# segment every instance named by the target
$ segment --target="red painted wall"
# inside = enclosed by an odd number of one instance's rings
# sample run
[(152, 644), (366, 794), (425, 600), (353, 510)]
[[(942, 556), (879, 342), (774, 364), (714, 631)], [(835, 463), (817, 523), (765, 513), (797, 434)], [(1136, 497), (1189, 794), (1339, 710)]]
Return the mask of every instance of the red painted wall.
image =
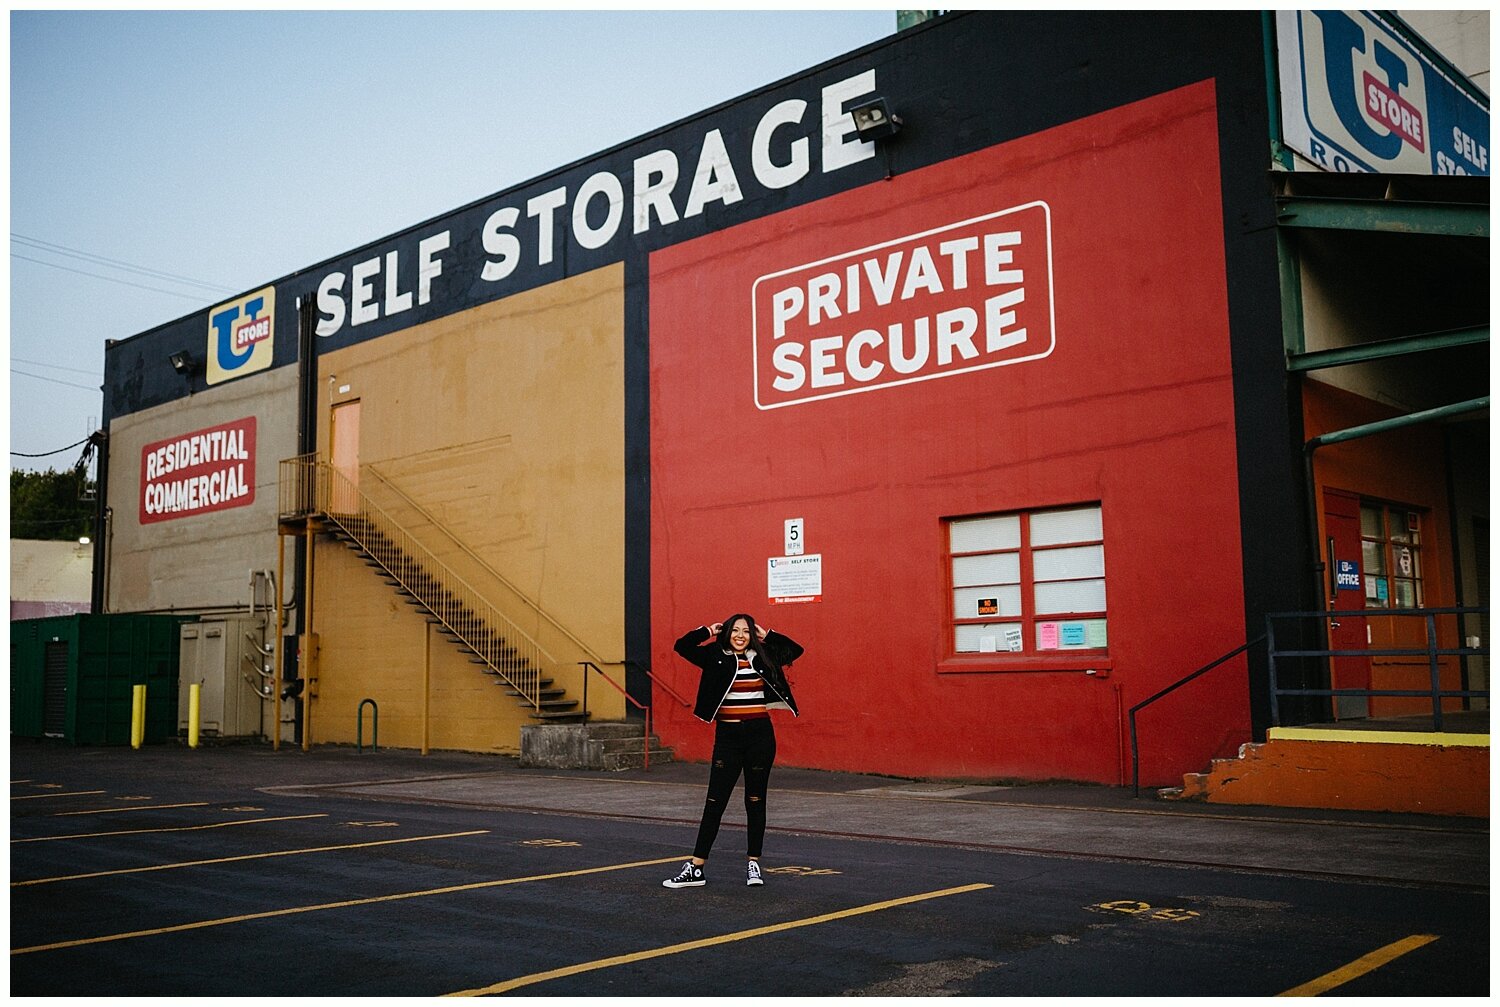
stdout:
[[(804, 644), (808, 653), (789, 671), (803, 716), (777, 716), (782, 764), (914, 776), (1126, 781), (1129, 774), (1128, 706), (1244, 642), (1241, 554), (1214, 86), (1205, 82), (665, 249), (650, 258), (653, 669), (691, 696), (697, 672), (670, 650), (680, 632), (745, 609)], [(1024, 243), (1026, 344), (972, 362), (1023, 357), (1003, 366), (786, 405), (767, 400), (768, 309), (762, 277), (1041, 200), (1048, 210), (1040, 233), (1032, 214)], [(1107, 676), (993, 659), (963, 674), (938, 669), (951, 652), (943, 518), (1094, 502), (1102, 502), (1110, 633)], [(1142, 781), (1168, 782), (1249, 740), (1246, 668), (1237, 661), (1141, 714)], [(823, 595), (816, 603), (773, 606), (767, 602), (766, 560), (783, 553), (783, 521), (805, 518), (807, 552), (823, 555)], [(687, 759), (707, 759), (713, 729), (658, 701), (659, 733)], [(813, 327), (826, 334), (892, 321), (866, 298), (859, 312)], [(956, 303), (950, 274), (944, 296), (914, 296), (912, 310), (939, 310)], [(1045, 311), (1047, 259), (1037, 248), (1050, 224), (1051, 311)], [(975, 274), (968, 289), (976, 310), (989, 293)]]

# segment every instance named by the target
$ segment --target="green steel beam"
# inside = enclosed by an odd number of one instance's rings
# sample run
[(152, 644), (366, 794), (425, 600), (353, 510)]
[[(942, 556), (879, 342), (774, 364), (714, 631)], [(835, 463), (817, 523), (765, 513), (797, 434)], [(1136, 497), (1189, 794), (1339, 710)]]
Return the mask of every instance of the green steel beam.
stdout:
[(1306, 442), (1305, 450), (1309, 457), (1313, 451), (1322, 446), (1361, 438), (1415, 425), (1489, 409), (1489, 396), (1484, 396), (1472, 400), (1426, 410), (1321, 435)]
[(1282, 329), (1284, 348), (1290, 361), (1305, 352), (1305, 336), (1300, 257), (1296, 242), (1286, 230), (1278, 228), (1276, 233), (1281, 301)]
[(1485, 238), (1489, 237), (1489, 209), (1487, 205), (1432, 204), (1405, 202), (1289, 197), (1279, 201), (1277, 222), (1283, 227), (1383, 232)]
[(1441, 332), (1359, 344), (1319, 351), (1288, 353), (1287, 371), (1304, 372), (1453, 347), (1488, 342), (1489, 331), (1487, 327)]

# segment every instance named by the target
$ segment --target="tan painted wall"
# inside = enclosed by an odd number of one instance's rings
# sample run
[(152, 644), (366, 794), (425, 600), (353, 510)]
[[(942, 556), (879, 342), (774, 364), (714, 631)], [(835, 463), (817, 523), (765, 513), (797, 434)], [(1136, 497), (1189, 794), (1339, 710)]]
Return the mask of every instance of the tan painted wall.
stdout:
[[(360, 400), (360, 487), (373, 501), (538, 641), (558, 660), (558, 682), (578, 696), (578, 660), (620, 661), (624, 652), (624, 268), (616, 265), (322, 356), (320, 366), (325, 392), (319, 423), (320, 451), (328, 451), (328, 415), (334, 404)], [(422, 619), (343, 545), (323, 538), (318, 545), (313, 619), (321, 641), (320, 685), (314, 707), (313, 743), (355, 740), (357, 705), (366, 696), (381, 703), (381, 744), (419, 746)], [(517, 704), (443, 638), (434, 638), (433, 748), (518, 751), (521, 715)], [(595, 678), (589, 698), (597, 718), (622, 716), (624, 702)]]
[[(484, 674), (445, 638), (432, 631), (430, 685), (424, 686), (424, 647), (428, 624), (418, 611), (377, 578), (353, 551), (338, 545), (319, 545), (314, 575), (319, 604), (314, 613), (321, 654), (317, 692), (311, 711), (310, 737), (313, 743), (354, 743), (360, 738), (357, 719), (363, 699), (373, 699), (379, 708), (378, 739), (380, 746), (420, 750), (424, 745), (424, 687), (428, 698), (426, 742), (434, 749), (515, 753), (519, 747), (519, 728), (530, 721), (516, 698), (507, 695), (494, 676)], [(361, 740), (368, 746), (376, 740), (375, 724), (367, 707)]]
[[(106, 610), (118, 612), (249, 609), (249, 571), (277, 569), (277, 497), (278, 461), (296, 454), (296, 367), (290, 366), (246, 377), (189, 397), (118, 419), (110, 423), (108, 504), (114, 516), (101, 549), (108, 557)], [(142, 449), (145, 445), (251, 416), (256, 417), (255, 500), (247, 506), (145, 524), (139, 522)]]

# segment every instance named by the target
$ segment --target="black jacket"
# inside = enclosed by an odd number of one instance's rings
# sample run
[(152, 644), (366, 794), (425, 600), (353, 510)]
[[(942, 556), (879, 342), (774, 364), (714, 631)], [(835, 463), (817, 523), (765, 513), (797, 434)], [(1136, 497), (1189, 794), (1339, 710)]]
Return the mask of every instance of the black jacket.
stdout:
[[(715, 643), (703, 646), (713, 638), (707, 627), (698, 627), (682, 636), (674, 645), (675, 652), (703, 670), (693, 712), (701, 721), (712, 722), (732, 686), (736, 671), (736, 659), (733, 652)], [(769, 693), (766, 704), (769, 709), (789, 709), (795, 716), (799, 713), (789, 685), (781, 670), (801, 656), (805, 650), (792, 639), (770, 630), (761, 644), (780, 667), (776, 669), (757, 667)]]

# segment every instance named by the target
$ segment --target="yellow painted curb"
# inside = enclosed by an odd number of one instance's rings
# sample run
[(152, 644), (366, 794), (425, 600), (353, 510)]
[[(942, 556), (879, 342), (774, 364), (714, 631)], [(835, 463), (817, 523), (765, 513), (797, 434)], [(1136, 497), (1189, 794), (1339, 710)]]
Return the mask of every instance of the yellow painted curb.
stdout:
[(1267, 732), (1267, 740), (1420, 745), (1446, 747), (1489, 747), (1489, 734), (1483, 734), (1322, 729), (1304, 728), (1270, 728)]

